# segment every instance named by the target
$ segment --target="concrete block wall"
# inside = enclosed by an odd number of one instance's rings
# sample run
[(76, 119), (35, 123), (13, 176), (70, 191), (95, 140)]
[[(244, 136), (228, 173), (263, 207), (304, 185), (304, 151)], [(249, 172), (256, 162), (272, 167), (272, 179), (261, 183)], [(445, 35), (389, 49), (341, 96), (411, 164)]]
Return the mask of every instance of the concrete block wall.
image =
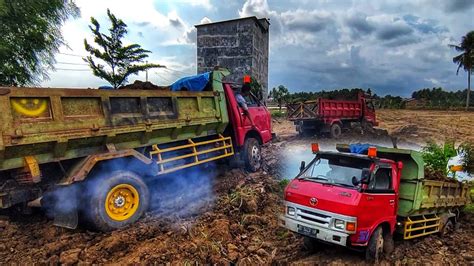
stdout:
[(242, 83), (242, 79), (244, 75), (250, 75), (257, 79), (262, 85), (265, 99), (268, 91), (268, 65), (269, 35), (268, 31), (269, 23), (265, 18), (259, 20), (255, 17), (249, 17), (240, 19), (197, 25), (197, 72), (201, 73), (212, 70), (215, 66), (226, 67), (233, 73), (227, 80), (237, 83)]

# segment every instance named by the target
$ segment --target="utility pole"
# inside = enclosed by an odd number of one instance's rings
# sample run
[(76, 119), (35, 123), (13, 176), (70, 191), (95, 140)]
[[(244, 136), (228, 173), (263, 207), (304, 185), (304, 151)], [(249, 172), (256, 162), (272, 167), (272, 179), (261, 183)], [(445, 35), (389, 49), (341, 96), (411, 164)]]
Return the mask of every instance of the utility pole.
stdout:
[[(148, 69), (146, 69), (146, 82), (148, 82)], [(148, 61), (146, 61), (146, 64), (148, 64)]]

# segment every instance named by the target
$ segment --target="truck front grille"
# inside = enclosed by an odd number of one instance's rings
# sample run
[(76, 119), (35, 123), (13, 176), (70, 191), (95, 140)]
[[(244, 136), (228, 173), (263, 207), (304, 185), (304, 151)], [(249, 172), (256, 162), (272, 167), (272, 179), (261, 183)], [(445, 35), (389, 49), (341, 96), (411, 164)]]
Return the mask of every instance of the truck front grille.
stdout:
[(298, 220), (319, 225), (323, 225), (329, 228), (329, 224), (331, 220), (331, 216), (317, 212), (317, 210), (312, 211), (305, 209), (297, 208), (296, 210), (297, 220)]

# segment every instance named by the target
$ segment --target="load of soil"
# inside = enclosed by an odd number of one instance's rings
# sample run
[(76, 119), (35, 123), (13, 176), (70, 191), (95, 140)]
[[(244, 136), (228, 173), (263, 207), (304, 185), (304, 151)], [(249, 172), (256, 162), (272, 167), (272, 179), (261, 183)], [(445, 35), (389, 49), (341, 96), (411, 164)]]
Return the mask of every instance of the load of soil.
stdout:
[(142, 82), (144, 81), (134, 80), (136, 81), (132, 84), (129, 84), (119, 87), (119, 89), (123, 89), (140, 90), (170, 90), (170, 87), (168, 86), (159, 86), (152, 83), (148, 81)]
[[(281, 143), (272, 143), (264, 150), (265, 160), (264, 171), (250, 174), (238, 168), (230, 169), (223, 166), (212, 185), (214, 200), (202, 199), (202, 204), (195, 203), (200, 200), (192, 197), (192, 201), (177, 202), (175, 207), (168, 207), (157, 212), (150, 212), (140, 221), (126, 228), (107, 233), (93, 232), (83, 228), (69, 230), (56, 227), (40, 212), (29, 216), (9, 217), (0, 217), (0, 263), (5, 264), (18, 263), (24, 264), (41, 263), (55, 264), (92, 263), (118, 263), (122, 264), (137, 263), (214, 263), (218, 264), (239, 263), (248, 265), (291, 262), (365, 264), (364, 255), (341, 247), (327, 246), (316, 252), (311, 252), (304, 249), (301, 236), (294, 234), (279, 226), (279, 216), (282, 212), (282, 201), (283, 183), (275, 175), (280, 164)], [(384, 261), (395, 264), (446, 263), (465, 264), (474, 262), (474, 218), (470, 216), (462, 220), (461, 229), (444, 238), (432, 236), (412, 241), (397, 242), (395, 252)], [(193, 208), (193, 212), (189, 212), (185, 215), (177, 215), (176, 206)]]

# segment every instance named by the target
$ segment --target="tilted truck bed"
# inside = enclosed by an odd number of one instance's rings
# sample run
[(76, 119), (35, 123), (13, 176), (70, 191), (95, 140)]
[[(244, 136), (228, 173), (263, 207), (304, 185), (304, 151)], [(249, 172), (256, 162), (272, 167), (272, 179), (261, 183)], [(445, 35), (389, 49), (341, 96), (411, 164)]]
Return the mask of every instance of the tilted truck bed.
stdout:
[(16, 88), (4, 87), (0, 88), (0, 155), (0, 170), (19, 168), (25, 165), (25, 157), (33, 156), (39, 164), (49, 162), (82, 157), (106, 150), (109, 143), (115, 144), (116, 150), (134, 148), (222, 133), (229, 122), (222, 82), (223, 73), (219, 71), (213, 72), (212, 91), (193, 92), (185, 91), (178, 92), (155, 90), (109, 90), (85, 89)]

